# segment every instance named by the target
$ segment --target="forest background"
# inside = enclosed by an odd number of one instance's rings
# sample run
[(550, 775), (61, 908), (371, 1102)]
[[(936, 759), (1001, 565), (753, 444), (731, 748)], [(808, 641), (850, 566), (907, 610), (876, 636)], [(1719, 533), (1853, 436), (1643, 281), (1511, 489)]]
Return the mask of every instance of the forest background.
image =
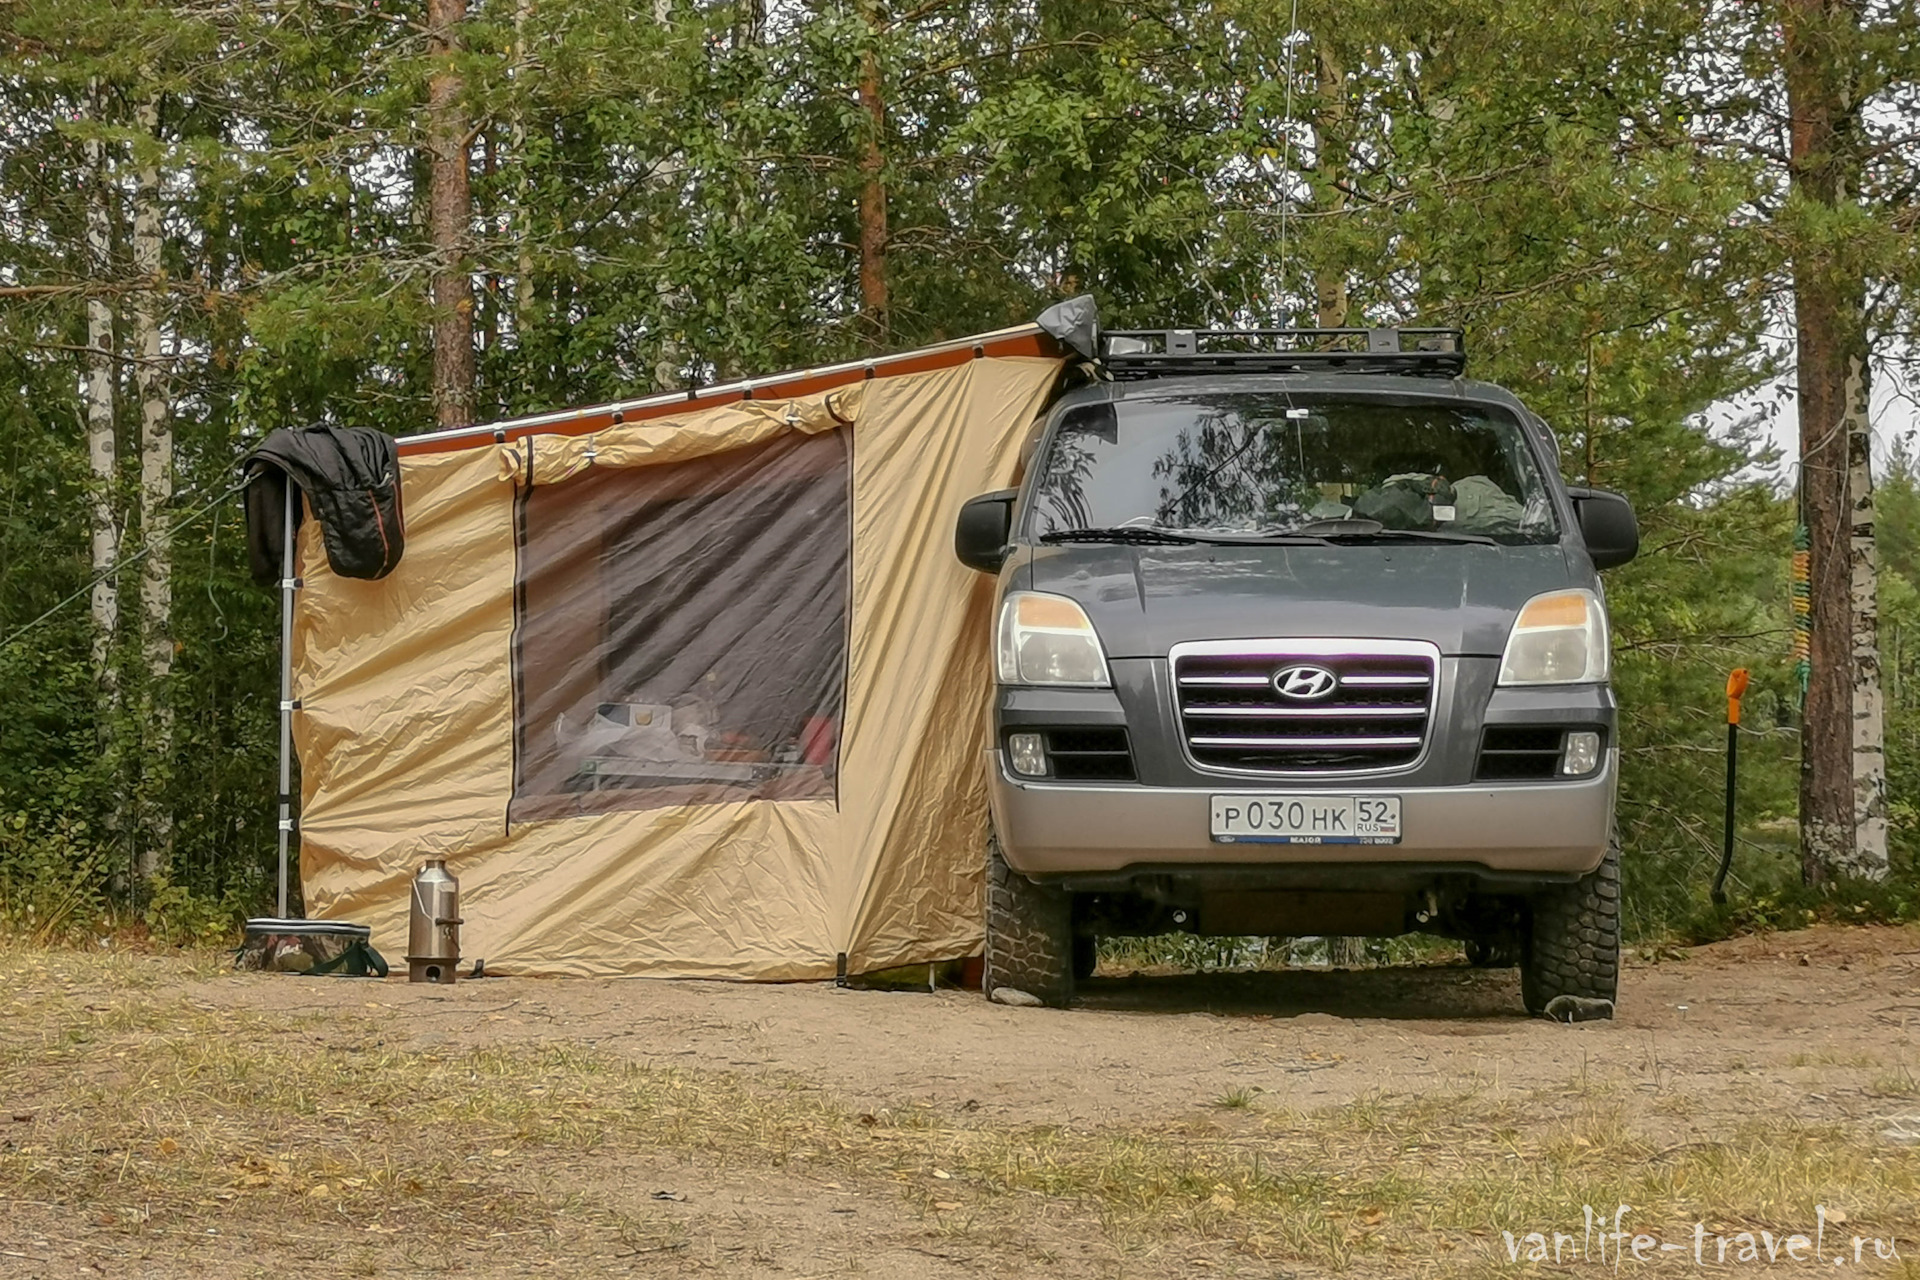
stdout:
[[(20, 0), (0, 6), (0, 840), (0, 923), (48, 936), (142, 918), (165, 937), (215, 937), (273, 901), (278, 599), (247, 580), (235, 463), (271, 429), (323, 421), (399, 434), (799, 367), (1021, 323), (1058, 298), (1092, 291), (1110, 324), (1439, 324), (1465, 327), (1473, 375), (1511, 386), (1558, 430), (1568, 479), (1624, 491), (1642, 514), (1642, 557), (1608, 576), (1620, 697), (1629, 935), (1655, 941), (1824, 914), (1908, 918), (1920, 903), (1920, 468), (1899, 441), (1882, 441), (1876, 510), (1891, 872), (1883, 883), (1798, 888), (1799, 686), (1792, 655), (1788, 575), (1798, 507), (1771, 430), (1795, 373), (1794, 301), (1824, 279), (1883, 381), (1912, 349), (1920, 254), (1920, 17), (1910, 0), (1595, 3), (1273, 0), (363, 0)], [(1733, 907), (1705, 901), (1720, 845), (1726, 673), (1750, 667)], [(1788, 118), (1791, 73), (1831, 107), (1813, 159)]]

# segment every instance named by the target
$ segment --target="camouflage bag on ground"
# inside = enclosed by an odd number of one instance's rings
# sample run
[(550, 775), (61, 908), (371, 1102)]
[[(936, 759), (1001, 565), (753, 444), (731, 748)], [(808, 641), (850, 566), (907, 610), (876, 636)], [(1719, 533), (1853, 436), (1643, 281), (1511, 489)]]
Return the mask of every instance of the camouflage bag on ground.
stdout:
[(387, 961), (371, 946), (369, 926), (340, 922), (262, 918), (247, 920), (243, 943), (236, 953), (236, 968), (253, 971), (301, 973), (313, 976), (388, 976)]

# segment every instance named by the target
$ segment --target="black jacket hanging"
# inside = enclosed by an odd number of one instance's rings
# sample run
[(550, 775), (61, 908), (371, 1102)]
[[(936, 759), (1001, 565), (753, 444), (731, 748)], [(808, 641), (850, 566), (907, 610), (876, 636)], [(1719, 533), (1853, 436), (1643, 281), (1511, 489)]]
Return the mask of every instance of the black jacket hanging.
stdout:
[(379, 580), (398, 566), (405, 544), (397, 449), (393, 438), (369, 428), (315, 427), (275, 430), (243, 464), (250, 479), (246, 500), (251, 572), (257, 584), (272, 585), (281, 575), (284, 546), (284, 507), (289, 482), (296, 486), (295, 527), (305, 515), (297, 499), (303, 491), (320, 523), (331, 569), (342, 577)]

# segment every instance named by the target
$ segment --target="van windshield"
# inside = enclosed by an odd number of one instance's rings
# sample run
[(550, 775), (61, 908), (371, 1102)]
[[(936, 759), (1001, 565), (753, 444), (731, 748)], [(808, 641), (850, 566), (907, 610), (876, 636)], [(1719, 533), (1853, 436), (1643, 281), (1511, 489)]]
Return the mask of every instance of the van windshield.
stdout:
[(1549, 497), (1517, 420), (1497, 407), (1422, 400), (1344, 399), (1272, 392), (1223, 392), (1076, 406), (1060, 421), (1037, 468), (1027, 532), (1035, 540), (1090, 531), (1136, 530), (1142, 535), (1474, 535), (1470, 540), (1536, 544), (1555, 541), (1559, 534)]

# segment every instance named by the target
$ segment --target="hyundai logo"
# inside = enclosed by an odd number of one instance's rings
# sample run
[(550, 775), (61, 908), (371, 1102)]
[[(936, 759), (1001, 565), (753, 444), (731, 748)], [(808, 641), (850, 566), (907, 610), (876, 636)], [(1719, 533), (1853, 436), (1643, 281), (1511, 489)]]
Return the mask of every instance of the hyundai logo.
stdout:
[(1338, 676), (1332, 671), (1316, 665), (1295, 665), (1280, 670), (1273, 676), (1273, 686), (1282, 697), (1302, 701), (1316, 700), (1329, 696), (1338, 685)]

